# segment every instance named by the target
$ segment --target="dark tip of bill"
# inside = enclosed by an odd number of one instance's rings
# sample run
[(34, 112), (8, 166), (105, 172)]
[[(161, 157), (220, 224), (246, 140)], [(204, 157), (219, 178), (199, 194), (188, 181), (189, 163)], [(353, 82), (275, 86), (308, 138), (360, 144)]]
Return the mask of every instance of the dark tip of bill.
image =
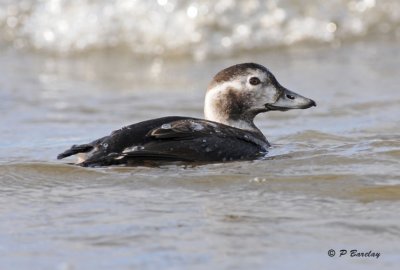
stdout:
[(312, 99), (310, 105), (311, 107), (314, 106), (316, 107), (317, 105), (315, 101), (313, 100)]

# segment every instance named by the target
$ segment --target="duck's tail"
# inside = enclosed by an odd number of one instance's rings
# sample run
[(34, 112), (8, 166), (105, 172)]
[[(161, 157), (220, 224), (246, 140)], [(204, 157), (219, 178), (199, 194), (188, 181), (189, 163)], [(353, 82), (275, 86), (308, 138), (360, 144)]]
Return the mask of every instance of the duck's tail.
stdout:
[(66, 157), (80, 153), (85, 153), (90, 151), (95, 147), (91, 144), (83, 144), (81, 145), (74, 145), (69, 149), (63, 152), (57, 156), (57, 159), (62, 159)]

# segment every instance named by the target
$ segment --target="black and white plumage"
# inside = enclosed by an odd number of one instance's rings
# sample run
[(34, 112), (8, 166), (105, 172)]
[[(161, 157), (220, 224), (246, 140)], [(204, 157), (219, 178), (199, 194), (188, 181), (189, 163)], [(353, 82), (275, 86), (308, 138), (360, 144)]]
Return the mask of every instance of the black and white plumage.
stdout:
[(299, 95), (281, 86), (269, 70), (260, 65), (252, 63), (245, 63), (229, 67), (221, 71), (214, 77), (207, 90), (205, 101), (205, 119), (200, 119), (188, 117), (172, 116), (154, 119), (127, 126), (113, 132), (109, 135), (87, 144), (76, 145), (57, 156), (61, 159), (78, 153), (81, 157), (77, 164), (83, 166), (136, 165), (151, 165), (178, 162), (189, 164), (219, 162), (238, 160), (254, 160), (265, 156), (270, 145), (262, 133), (254, 124), (253, 120), (257, 114), (273, 110), (305, 109), (316, 105), (314, 101)]

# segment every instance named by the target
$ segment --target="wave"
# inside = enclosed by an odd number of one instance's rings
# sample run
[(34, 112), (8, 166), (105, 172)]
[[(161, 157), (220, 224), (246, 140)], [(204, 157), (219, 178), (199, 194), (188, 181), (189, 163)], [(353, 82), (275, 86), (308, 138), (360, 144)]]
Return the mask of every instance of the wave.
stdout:
[(375, 32), (400, 34), (400, 2), (396, 0), (355, 0), (351, 1), (345, 0), (327, 1), (317, 0), (299, 1), (255, 0), (248, 1), (214, 0), (195, 1), (173, 0), (142, 1), (122, 0), (115, 1), (101, 0), (97, 1), (85, 0), (74, 1), (66, 0), (26, 0), (22, 1), (2, 0), (0, 4), (0, 39), (2, 44), (11, 44), (15, 47), (33, 49), (53, 53), (78, 53), (92, 50), (127, 49), (135, 54), (155, 56), (160, 55), (188, 55), (200, 59), (211, 55), (228, 54), (252, 50), (261, 50), (279, 46), (289, 46), (303, 41), (332, 42), (363, 36)]

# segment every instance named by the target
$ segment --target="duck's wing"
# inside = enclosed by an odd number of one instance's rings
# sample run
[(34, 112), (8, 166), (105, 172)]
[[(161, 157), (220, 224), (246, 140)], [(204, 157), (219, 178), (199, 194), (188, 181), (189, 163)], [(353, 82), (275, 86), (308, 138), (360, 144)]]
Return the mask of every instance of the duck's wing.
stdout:
[(57, 156), (57, 159), (62, 159), (69, 156), (82, 153), (89, 153), (100, 156), (102, 155), (106, 155), (110, 153), (117, 153), (122, 152), (125, 148), (136, 145), (139, 145), (145, 142), (147, 133), (151, 130), (162, 125), (163, 123), (185, 119), (185, 117), (173, 116), (168, 116), (170, 117), (165, 117), (141, 122), (128, 126), (122, 128), (114, 131), (109, 135), (93, 141), (89, 143), (78, 145), (74, 145), (69, 149), (68, 149)]
[(86, 166), (101, 166), (121, 164), (139, 164), (149, 162), (171, 162), (175, 161), (192, 162), (198, 160), (198, 155), (192, 153), (197, 149), (199, 140), (203, 141), (205, 137), (209, 137), (215, 135), (216, 131), (216, 125), (211, 122), (199, 119), (187, 118), (172, 119), (168, 118), (163, 121), (158, 121), (157, 125), (151, 120), (153, 124), (150, 129), (148, 124), (145, 128), (137, 124), (114, 131), (112, 134), (101, 141), (98, 141), (94, 147), (95, 151), (84, 161), (79, 165)]
[(201, 137), (213, 135), (219, 135), (223, 136), (218, 129), (218, 125), (216, 123), (205, 120), (199, 119), (184, 119), (176, 121), (164, 124), (149, 131), (150, 132), (146, 135), (156, 140), (188, 140), (195, 139)]
[(78, 165), (85, 166), (103, 166), (123, 164), (134, 165), (145, 164), (151, 162), (161, 163), (178, 161), (192, 163), (216, 162), (229, 160), (254, 159), (266, 149), (267, 143), (264, 137), (253, 133), (210, 121), (200, 119), (180, 117), (166, 117), (142, 122), (114, 131), (110, 135), (97, 140), (89, 144), (74, 146), (58, 156), (62, 158), (76, 153), (87, 152), (87, 157)]
[(208, 162), (220, 162), (218, 161), (253, 159), (262, 153), (261, 152), (265, 153), (265, 149), (267, 143), (264, 137), (258, 138), (254, 133), (241, 130), (205, 120), (197, 119), (184, 119), (164, 124), (149, 131), (146, 137), (148, 138), (145, 144), (125, 149), (116, 159), (122, 163), (133, 164), (140, 161), (149, 160), (156, 162), (164, 162), (179, 161), (192, 163), (197, 162), (201, 163)]

